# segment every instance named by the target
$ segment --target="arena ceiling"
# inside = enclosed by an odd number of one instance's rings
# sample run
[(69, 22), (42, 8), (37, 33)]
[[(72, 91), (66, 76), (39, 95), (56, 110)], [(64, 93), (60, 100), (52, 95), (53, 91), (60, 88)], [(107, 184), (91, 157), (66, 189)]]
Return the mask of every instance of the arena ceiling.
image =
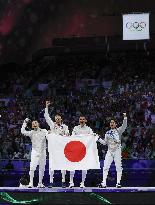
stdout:
[[(155, 5), (154, 0), (145, 1), (145, 0), (104, 0), (64, 0), (12, 0), (0, 0), (0, 63), (16, 62), (21, 63), (31, 60), (31, 57), (33, 53), (40, 49), (49, 48), (56, 42), (52, 40), (57, 38), (84, 37), (88, 36), (97, 38), (98, 44), (102, 41), (101, 45), (110, 51), (114, 50), (114, 51), (126, 49), (133, 50), (137, 49), (142, 51), (144, 48), (144, 42), (146, 48), (149, 50), (155, 50)], [(122, 14), (129, 13), (135, 13), (138, 12), (150, 12), (150, 40), (146, 41), (125, 41), (127, 42), (122, 41)], [(98, 37), (102, 37), (100, 41)]]

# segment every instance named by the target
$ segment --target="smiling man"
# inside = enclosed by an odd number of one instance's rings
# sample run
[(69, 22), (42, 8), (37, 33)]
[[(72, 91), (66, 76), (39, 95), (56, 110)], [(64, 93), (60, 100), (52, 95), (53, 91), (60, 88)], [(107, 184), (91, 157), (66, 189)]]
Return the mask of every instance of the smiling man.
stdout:
[[(85, 135), (94, 135), (93, 131), (90, 127), (86, 125), (87, 121), (86, 117), (82, 115), (79, 118), (79, 125), (74, 127), (73, 131), (72, 132), (72, 136)], [(84, 183), (86, 178), (87, 172), (87, 170), (82, 170), (82, 182), (80, 183), (80, 187), (83, 188), (85, 187)], [(75, 174), (75, 171), (71, 171), (70, 174), (70, 186), (69, 186), (70, 188), (74, 187), (73, 178)]]
[(123, 113), (124, 118), (122, 126), (117, 128), (117, 123), (115, 119), (111, 119), (110, 122), (110, 130), (106, 132), (105, 137), (105, 139), (101, 139), (101, 138), (98, 140), (101, 144), (106, 145), (108, 146), (108, 150), (106, 155), (105, 157), (103, 171), (103, 181), (99, 187), (106, 188), (106, 181), (109, 170), (110, 167), (114, 159), (117, 173), (117, 182), (116, 186), (117, 188), (121, 188), (121, 184), (120, 183), (122, 175), (122, 168), (121, 143), (121, 138), (122, 134), (125, 130), (127, 126), (127, 120), (126, 113)]
[(33, 130), (29, 131), (26, 130), (27, 124), (30, 120), (27, 118), (26, 118), (23, 123), (21, 130), (21, 133), (26, 136), (29, 136), (31, 140), (32, 144), (31, 158), (29, 176), (30, 174), (30, 182), (28, 187), (31, 188), (33, 187), (33, 184), (34, 172), (39, 164), (39, 182), (37, 187), (39, 188), (43, 188), (45, 187), (42, 182), (44, 174), (46, 162), (46, 137), (47, 133), (48, 133), (46, 129), (41, 129), (39, 126), (39, 125), (38, 121), (32, 121), (32, 129)]
[[(66, 125), (62, 122), (62, 118), (61, 115), (57, 114), (55, 116), (55, 122), (53, 122), (53, 121), (50, 117), (48, 112), (48, 108), (51, 103), (50, 101), (46, 101), (46, 106), (44, 116), (46, 121), (50, 128), (50, 132), (55, 134), (58, 135), (65, 136), (69, 136), (69, 130), (67, 125)], [(54, 170), (51, 169), (51, 167), (49, 167), (50, 183), (49, 188), (52, 188), (53, 186), (53, 180)], [(66, 170), (61, 170), (62, 176), (62, 187), (64, 188), (66, 187), (65, 180)], [(49, 157), (49, 161), (51, 157), (51, 156), (50, 154)]]

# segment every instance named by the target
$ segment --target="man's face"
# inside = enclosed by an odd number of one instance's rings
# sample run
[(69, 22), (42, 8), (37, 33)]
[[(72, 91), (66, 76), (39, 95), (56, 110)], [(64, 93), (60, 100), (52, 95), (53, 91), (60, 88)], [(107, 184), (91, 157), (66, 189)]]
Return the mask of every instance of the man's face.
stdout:
[(115, 121), (113, 120), (111, 120), (110, 123), (110, 127), (111, 129), (115, 129), (117, 125)]
[(87, 121), (85, 117), (80, 117), (79, 119), (79, 123), (82, 127), (83, 126), (85, 125)]
[(55, 117), (55, 121), (57, 124), (61, 124), (62, 120), (61, 116), (57, 115)]
[(39, 124), (38, 121), (32, 121), (32, 129), (35, 129), (39, 128)]

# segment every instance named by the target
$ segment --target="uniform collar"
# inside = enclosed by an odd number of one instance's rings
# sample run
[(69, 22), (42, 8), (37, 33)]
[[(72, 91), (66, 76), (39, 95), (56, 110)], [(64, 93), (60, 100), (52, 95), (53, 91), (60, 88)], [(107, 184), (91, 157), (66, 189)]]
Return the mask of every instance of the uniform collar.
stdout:
[(36, 129), (38, 130), (33, 130), (36, 132), (42, 131), (41, 130), (41, 128)]
[(56, 125), (60, 127), (61, 126), (64, 124), (62, 123), (59, 125), (55, 122), (55, 126)]
[(78, 125), (81, 127), (79, 128), (83, 128), (86, 127), (86, 123), (84, 126)]
[(116, 131), (116, 127), (115, 129), (110, 129), (109, 131), (115, 132)]

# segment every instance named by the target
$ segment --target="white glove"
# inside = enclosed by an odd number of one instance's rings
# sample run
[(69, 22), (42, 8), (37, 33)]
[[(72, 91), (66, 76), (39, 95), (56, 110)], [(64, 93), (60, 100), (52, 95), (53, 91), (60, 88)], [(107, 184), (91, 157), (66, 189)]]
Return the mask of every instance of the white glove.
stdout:
[(23, 121), (26, 123), (27, 123), (31, 120), (28, 118), (27, 118)]

